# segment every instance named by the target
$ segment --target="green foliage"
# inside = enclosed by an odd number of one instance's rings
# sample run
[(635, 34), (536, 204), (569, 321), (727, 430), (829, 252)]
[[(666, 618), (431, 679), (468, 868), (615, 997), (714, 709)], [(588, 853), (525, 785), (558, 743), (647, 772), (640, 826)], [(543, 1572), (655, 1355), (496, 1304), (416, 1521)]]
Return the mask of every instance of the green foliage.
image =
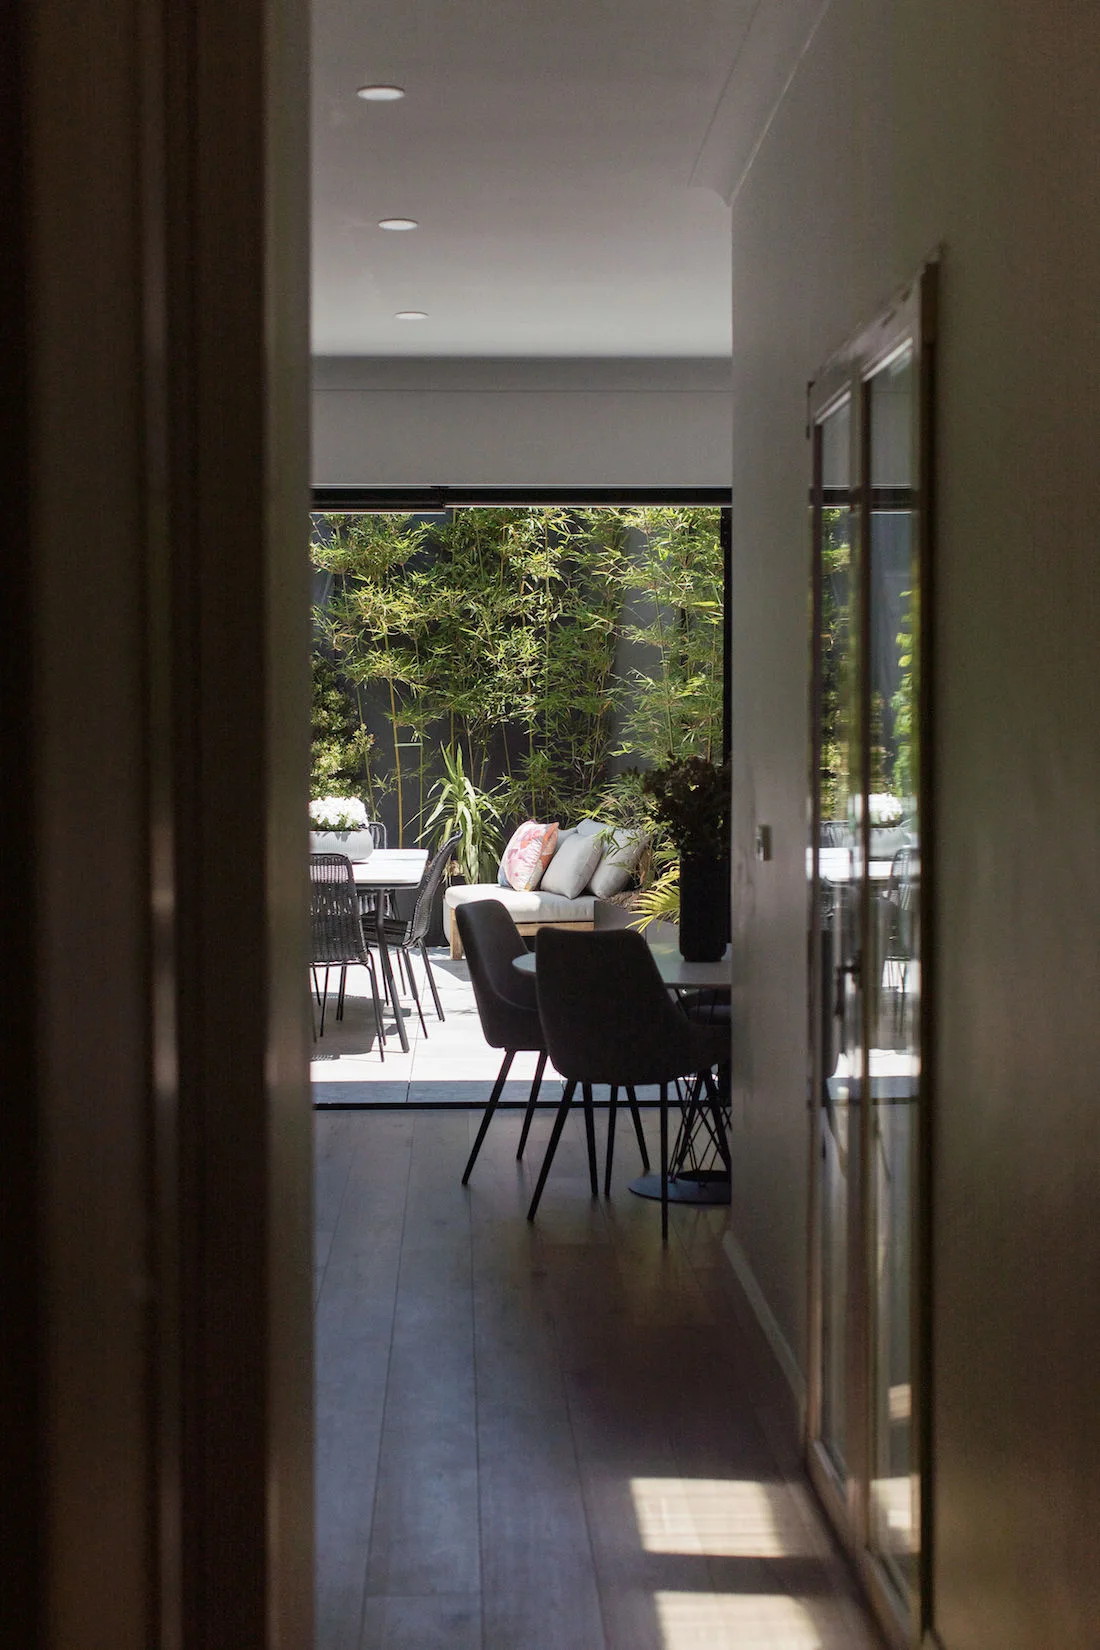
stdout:
[(668, 835), (681, 857), (723, 858), (728, 851), (729, 813), (731, 776), (729, 761), (718, 765), (698, 755), (672, 759), (662, 767), (645, 773), (642, 778), (643, 793), (651, 798), (657, 819), (666, 827)]
[(694, 754), (711, 760), (721, 752), (723, 701), (723, 561), (716, 509), (643, 509), (624, 512), (624, 521), (640, 535), (637, 551), (623, 565), (623, 587), (653, 604), (653, 618), (646, 623), (624, 626), (626, 639), (655, 649), (656, 666), (652, 671), (632, 670), (628, 679), (627, 711), (619, 754), (642, 756), (652, 762)]
[[(500, 824), (527, 816), (568, 820), (589, 812), (622, 822), (626, 791), (618, 780), (607, 790), (615, 714), (624, 709), (620, 749), (650, 763), (694, 751), (709, 755), (720, 745), (722, 693), (721, 619), (722, 575), (717, 511), (640, 511), (497, 508), (453, 511), (445, 521), (418, 522), (406, 515), (340, 515), (324, 518), (328, 542), (313, 545), (314, 563), (334, 574), (333, 596), (316, 623), (342, 674), (385, 718), (388, 729), (372, 756), (396, 797), (398, 842), (412, 819), (427, 820), (449, 797), (488, 798)], [(614, 675), (616, 645), (622, 637), (655, 648), (653, 676), (635, 670), (623, 684)], [(643, 624), (623, 624), (624, 600), (648, 597), (654, 615)]]
[(919, 719), (916, 715), (916, 682), (914, 636), (919, 625), (919, 596), (917, 591), (910, 590), (903, 593), (908, 605), (902, 629), (897, 633), (898, 665), (901, 673), (898, 686), (891, 698), (896, 749), (892, 772), (892, 790), (901, 799), (915, 796), (919, 762), (918, 733)]
[(851, 575), (850, 512), (846, 506), (823, 510), (821, 654), (821, 817), (827, 821), (846, 817), (849, 780), (845, 756), (848, 745), (848, 726), (850, 685), (842, 673), (849, 657)]
[(680, 868), (678, 856), (664, 863), (657, 862), (651, 880), (633, 896), (632, 907), (638, 918), (630, 924), (639, 931), (643, 931), (653, 922), (659, 920), (678, 922), (680, 909)]
[(431, 806), (419, 837), (420, 842), (429, 841), (434, 852), (457, 831), (462, 837), (455, 859), (456, 867), (469, 884), (494, 880), (502, 848), (499, 810), (492, 793), (479, 789), (465, 773), (461, 745), (440, 747), (443, 775), (432, 785), (428, 800)]
[(373, 811), (373, 784), (369, 759), (373, 738), (363, 725), (358, 712), (342, 686), (331, 662), (321, 654), (315, 654), (313, 660), (311, 798), (333, 795), (367, 797), (369, 811)]

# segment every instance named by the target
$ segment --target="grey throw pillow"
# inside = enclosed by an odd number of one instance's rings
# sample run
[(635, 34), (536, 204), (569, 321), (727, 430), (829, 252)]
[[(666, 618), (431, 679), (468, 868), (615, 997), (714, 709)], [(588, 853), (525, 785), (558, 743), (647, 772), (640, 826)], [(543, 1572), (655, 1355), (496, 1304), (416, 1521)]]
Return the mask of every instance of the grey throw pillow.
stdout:
[(599, 834), (583, 835), (577, 832), (568, 837), (554, 854), (542, 876), (540, 888), (545, 891), (559, 894), (567, 898), (576, 898), (584, 890), (602, 858), (604, 845)]
[(610, 833), (610, 841), (604, 840), (605, 850), (590, 882), (591, 893), (600, 898), (608, 898), (624, 889), (636, 868), (647, 842), (645, 834), (618, 828)]

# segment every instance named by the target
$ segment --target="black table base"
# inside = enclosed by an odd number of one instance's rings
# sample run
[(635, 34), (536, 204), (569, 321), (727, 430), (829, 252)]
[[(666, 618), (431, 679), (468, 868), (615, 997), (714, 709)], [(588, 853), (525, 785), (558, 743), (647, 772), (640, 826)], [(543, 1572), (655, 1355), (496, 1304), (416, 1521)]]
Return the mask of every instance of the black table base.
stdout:
[[(729, 1206), (731, 1199), (731, 1183), (729, 1173), (723, 1169), (714, 1169), (668, 1177), (668, 1198), (670, 1203), (700, 1206)], [(629, 1183), (629, 1190), (640, 1197), (661, 1201), (661, 1178), (659, 1173), (651, 1173), (640, 1177)]]

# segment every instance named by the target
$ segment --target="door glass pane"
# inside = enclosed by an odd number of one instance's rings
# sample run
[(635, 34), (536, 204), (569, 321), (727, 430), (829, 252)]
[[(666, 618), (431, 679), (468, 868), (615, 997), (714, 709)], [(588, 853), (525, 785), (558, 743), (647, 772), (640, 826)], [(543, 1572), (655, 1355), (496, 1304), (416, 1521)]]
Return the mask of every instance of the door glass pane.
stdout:
[(918, 1103), (920, 1088), (920, 935), (919, 928), (920, 822), (917, 803), (919, 751), (917, 714), (919, 605), (913, 462), (914, 374), (912, 349), (908, 346), (868, 380), (865, 389), (870, 441), (869, 627), (870, 769), (869, 943), (872, 953), (865, 977), (869, 1025), (870, 1157), (868, 1168), (874, 1262), (871, 1286), (872, 1396), (870, 1539), (904, 1600), (916, 1592), (919, 1527), (919, 1490), (913, 1418), (911, 1319)]
[(853, 563), (850, 488), (851, 407), (846, 400), (819, 425), (820, 532), (817, 550), (820, 582), (818, 775), (820, 831), (817, 852), (821, 947), (819, 1000), (821, 1105), (824, 1111), (820, 1168), (821, 1340), (821, 1439), (841, 1480), (846, 1477), (849, 1334), (850, 1184), (860, 1140), (852, 1108), (858, 1101), (862, 1053), (859, 967), (862, 846), (859, 827), (860, 767), (858, 668), (857, 576)]

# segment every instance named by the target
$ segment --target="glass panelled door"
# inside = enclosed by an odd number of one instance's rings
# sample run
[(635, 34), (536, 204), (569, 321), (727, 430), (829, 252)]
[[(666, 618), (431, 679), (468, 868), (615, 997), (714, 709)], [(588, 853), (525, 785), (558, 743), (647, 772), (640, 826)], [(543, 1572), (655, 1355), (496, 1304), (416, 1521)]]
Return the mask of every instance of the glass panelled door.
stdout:
[(922, 1154), (928, 988), (921, 941), (928, 786), (926, 652), (932, 274), (927, 271), (909, 292), (826, 369), (810, 391), (813, 444), (813, 608), (809, 999), (812, 1049), (814, 1353), (810, 1415), (810, 1467), (828, 1508), (864, 1575), (884, 1627), (899, 1646), (917, 1643), (928, 1618), (927, 1559), (921, 1524), (923, 1365), (926, 1277), (922, 1268), (926, 1182)]
[(816, 522), (820, 556), (816, 669), (820, 687), (820, 734), (817, 763), (819, 814), (818, 942), (822, 961), (818, 1014), (821, 1036), (819, 1094), (824, 1113), (821, 1135), (821, 1194), (826, 1214), (821, 1228), (821, 1438), (839, 1481), (846, 1476), (849, 1348), (850, 1178), (861, 1146), (857, 1121), (863, 1057), (860, 955), (862, 928), (862, 836), (859, 829), (860, 767), (858, 564), (853, 555), (851, 491), (852, 399), (847, 393), (819, 421), (816, 438)]
[(869, 488), (868, 576), (869, 806), (869, 941), (872, 959), (867, 978), (869, 1133), (868, 1181), (871, 1234), (871, 1436), (869, 1540), (901, 1599), (917, 1595), (920, 1485), (913, 1433), (913, 1336), (914, 1232), (921, 1063), (920, 1028), (920, 847), (918, 670), (920, 569), (916, 556), (917, 495), (914, 468), (914, 349), (910, 342), (866, 379), (864, 392)]

